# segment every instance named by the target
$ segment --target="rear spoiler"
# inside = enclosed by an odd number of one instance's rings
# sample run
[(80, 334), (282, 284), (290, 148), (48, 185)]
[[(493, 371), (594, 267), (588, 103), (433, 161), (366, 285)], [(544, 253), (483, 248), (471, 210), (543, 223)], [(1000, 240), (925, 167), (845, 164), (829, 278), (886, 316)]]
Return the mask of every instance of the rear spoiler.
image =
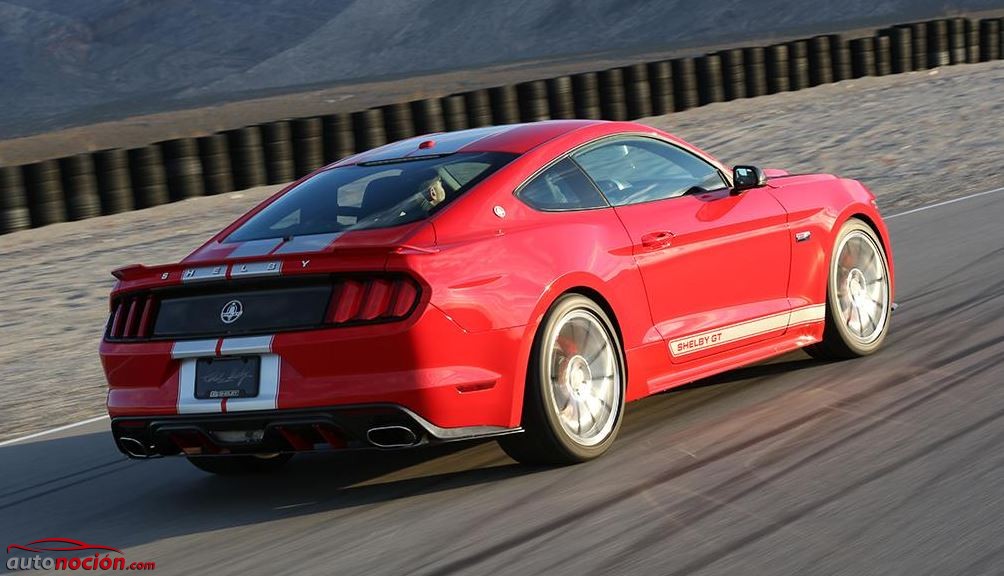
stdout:
[(131, 281), (150, 276), (155, 276), (167, 272), (171, 272), (176, 270), (183, 266), (179, 264), (171, 264), (155, 266), (147, 266), (140, 264), (134, 264), (116, 269), (111, 272), (112, 276), (121, 281)]

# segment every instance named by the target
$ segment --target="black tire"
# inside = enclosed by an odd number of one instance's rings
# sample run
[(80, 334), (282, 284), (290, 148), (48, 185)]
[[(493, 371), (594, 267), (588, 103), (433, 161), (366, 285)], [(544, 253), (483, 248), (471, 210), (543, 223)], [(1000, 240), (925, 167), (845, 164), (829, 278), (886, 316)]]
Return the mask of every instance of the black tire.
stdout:
[[(889, 288), (889, 271), (888, 260), (881, 240), (870, 226), (858, 219), (852, 218), (843, 224), (831, 250), (830, 264), (827, 280), (827, 297), (824, 336), (822, 341), (805, 349), (808, 354), (814, 358), (831, 360), (855, 358), (871, 354), (880, 348), (888, 333), (891, 317), (891, 294)], [(874, 249), (885, 290), (884, 302), (875, 321), (875, 330), (866, 338), (854, 333), (849, 326), (848, 319), (842, 313), (839, 293), (837, 283), (843, 280), (839, 271), (841, 250), (851, 237), (867, 242)]]
[(292, 454), (283, 453), (269, 456), (245, 455), (217, 456), (193, 456), (187, 457), (191, 464), (203, 471), (214, 474), (228, 476), (268, 474), (274, 472), (283, 466), (292, 458)]
[[(498, 443), (509, 456), (523, 464), (565, 465), (578, 463), (594, 459), (607, 451), (617, 436), (623, 415), (626, 377), (624, 353), (616, 331), (610, 319), (603, 309), (590, 299), (578, 294), (569, 294), (558, 299), (552, 306), (538, 330), (530, 356), (523, 407), (522, 424), (524, 432), (499, 438)], [(604, 362), (611, 375), (610, 392), (615, 395), (609, 403), (603, 403), (609, 410), (603, 419), (595, 438), (586, 443), (578, 441), (562, 426), (555, 398), (555, 387), (543, 383), (550, 383), (551, 358), (544, 358), (551, 353), (556, 359), (561, 352), (553, 348), (559, 330), (569, 322), (569, 318), (590, 322), (605, 339), (594, 355), (595, 360)], [(591, 366), (594, 362), (585, 360), (585, 351), (571, 358), (564, 356), (565, 366), (577, 358)], [(590, 414), (589, 421), (598, 426), (601, 421)], [(567, 408), (572, 404), (572, 396), (568, 396)], [(591, 332), (582, 337), (588, 342)], [(604, 349), (610, 349), (610, 355), (603, 354)], [(606, 390), (606, 385), (601, 383), (601, 390)], [(580, 408), (576, 408), (576, 414), (580, 416)], [(593, 372), (587, 372), (590, 381)]]

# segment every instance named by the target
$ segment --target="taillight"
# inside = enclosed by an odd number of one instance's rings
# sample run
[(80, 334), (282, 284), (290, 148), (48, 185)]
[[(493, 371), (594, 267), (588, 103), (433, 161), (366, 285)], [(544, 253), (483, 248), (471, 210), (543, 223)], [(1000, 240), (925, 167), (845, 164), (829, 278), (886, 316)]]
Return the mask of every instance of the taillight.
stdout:
[(408, 315), (414, 307), (419, 295), (418, 287), (412, 279), (402, 278), (346, 279), (336, 281), (326, 315), (326, 322), (330, 324), (342, 324), (364, 322), (371, 322), (400, 319)]
[(154, 318), (156, 302), (152, 295), (140, 295), (136, 296), (123, 296), (113, 301), (110, 323), (107, 338), (116, 340), (123, 339), (134, 339), (145, 338), (149, 336)]

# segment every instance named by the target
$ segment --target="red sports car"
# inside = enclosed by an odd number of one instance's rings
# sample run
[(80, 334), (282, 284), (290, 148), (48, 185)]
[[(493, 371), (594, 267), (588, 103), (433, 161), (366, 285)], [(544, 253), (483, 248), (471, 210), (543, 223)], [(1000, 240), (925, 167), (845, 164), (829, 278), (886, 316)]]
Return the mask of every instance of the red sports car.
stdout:
[(194, 465), (214, 473), (273, 470), (296, 452), (323, 449), (395, 448), (494, 436), (509, 455), (521, 462), (571, 463), (592, 459), (608, 450), (621, 425), (625, 402), (800, 348), (815, 356), (845, 358), (873, 353), (888, 333), (894, 285), (888, 234), (871, 193), (856, 181), (825, 175), (795, 175), (748, 166), (727, 167), (687, 142), (636, 123), (568, 120), (482, 128), (412, 138), (349, 157), (293, 183), (234, 222), (178, 264), (116, 269), (110, 319), (100, 353), (109, 384), (107, 403), (116, 444), (133, 458), (185, 453)]

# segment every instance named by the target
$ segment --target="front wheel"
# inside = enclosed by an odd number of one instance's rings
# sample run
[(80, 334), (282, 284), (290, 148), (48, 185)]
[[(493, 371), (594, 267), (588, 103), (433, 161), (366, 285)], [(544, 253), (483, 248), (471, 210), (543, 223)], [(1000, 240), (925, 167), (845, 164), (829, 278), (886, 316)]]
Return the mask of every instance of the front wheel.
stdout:
[(532, 351), (524, 398), (523, 433), (500, 438), (499, 443), (505, 452), (519, 462), (534, 464), (572, 464), (596, 458), (605, 452), (613, 442), (620, 427), (624, 405), (624, 358), (622, 348), (612, 323), (605, 312), (595, 302), (581, 295), (571, 294), (561, 298), (553, 305), (536, 337)]
[(891, 296), (888, 260), (880, 240), (871, 227), (857, 219), (850, 219), (841, 228), (834, 245), (828, 276), (826, 321), (823, 341), (805, 349), (811, 356), (823, 359), (847, 359), (871, 354), (880, 347), (888, 332), (891, 310)]
[(267, 455), (238, 455), (216, 456), (191, 456), (187, 458), (191, 464), (203, 471), (219, 475), (235, 476), (240, 475), (266, 474), (276, 471), (288, 462), (293, 454), (280, 453)]

